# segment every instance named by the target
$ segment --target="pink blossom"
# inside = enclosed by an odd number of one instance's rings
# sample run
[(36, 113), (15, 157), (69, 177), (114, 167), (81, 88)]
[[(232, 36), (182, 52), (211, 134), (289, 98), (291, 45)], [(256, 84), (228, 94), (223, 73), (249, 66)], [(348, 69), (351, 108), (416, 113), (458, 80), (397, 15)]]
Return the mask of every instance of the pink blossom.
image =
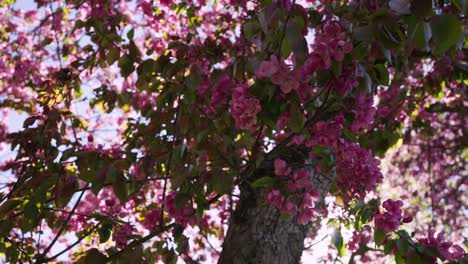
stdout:
[(454, 245), (450, 242), (444, 240), (444, 234), (441, 232), (438, 233), (437, 237), (434, 236), (436, 231), (430, 230), (427, 238), (418, 239), (424, 246), (429, 247), (436, 248), (440, 254), (447, 260), (452, 261), (456, 261), (466, 256), (465, 252), (464, 252), (463, 248), (458, 245)]
[(156, 230), (160, 224), (161, 212), (159, 209), (152, 209), (146, 213), (143, 224), (144, 227), (151, 231)]
[(351, 143), (340, 141), (335, 144), (333, 144), (336, 157), (336, 164), (338, 180), (337, 182), (338, 186), (344, 190), (347, 190), (348, 197), (364, 197), (366, 193), (375, 189), (377, 185), (382, 179), (382, 174), (379, 168), (380, 161), (372, 155), (371, 151), (363, 149), (355, 143)]
[(215, 109), (217, 109), (226, 104), (227, 100), (227, 96), (232, 88), (233, 82), (228, 76), (224, 76), (214, 85), (211, 98), (211, 106)]
[(370, 98), (372, 97), (367, 98), (363, 96), (359, 96), (357, 97), (356, 98), (356, 110), (352, 111), (355, 116), (354, 120), (350, 128), (351, 132), (358, 132), (369, 127), (373, 120), (374, 120), (374, 116), (376, 111), (375, 107), (373, 107), (373, 98)]
[(141, 180), (145, 179), (146, 176), (143, 170), (142, 165), (143, 167), (143, 162), (139, 162), (133, 166), (133, 175), (137, 180)]
[(117, 248), (123, 248), (128, 245), (127, 244), (128, 236), (132, 234), (136, 231), (135, 230), (134, 226), (129, 223), (125, 223), (122, 225), (120, 225), (115, 228), (113, 233), (112, 238), (115, 241)]
[(164, 203), (165, 207), (164, 206), (165, 211), (169, 214), (170, 217), (174, 218), (177, 223), (185, 226), (190, 224), (191, 225), (196, 223), (195, 210), (194, 208), (188, 205), (181, 207), (176, 207), (175, 199), (176, 193), (177, 192), (173, 191), (172, 192), (168, 194), (166, 198)]
[(292, 91), (298, 90), (301, 84), (300, 81), (300, 71), (295, 69), (291, 71), (287, 65), (283, 61), (279, 62), (276, 56), (272, 55), (270, 61), (263, 61), (255, 72), (258, 79), (271, 78), (272, 83), (278, 85), (283, 93), (286, 94), (290, 93)]
[(371, 240), (371, 235), (370, 231), (371, 231), (369, 226), (364, 226), (360, 232), (354, 231), (351, 240), (347, 243), (347, 247), (351, 250), (349, 251), (356, 252), (359, 248), (361, 243), (362, 244), (367, 245)]
[(296, 204), (289, 200), (286, 200), (282, 205), (280, 209), (280, 211), (283, 215), (285, 213), (292, 217), (296, 215), (298, 208)]
[(332, 65), (333, 60), (338, 61), (342, 61), (345, 55), (352, 51), (352, 44), (347, 38), (341, 26), (336, 22), (326, 22), (322, 28), (317, 29), (316, 35), (312, 47), (312, 51), (309, 56), (306, 63), (303, 68), (303, 73), (307, 76), (314, 72), (329, 69)]
[(280, 65), (278, 60), (276, 56), (272, 55), (270, 59), (270, 61), (263, 61), (255, 72), (256, 78), (261, 79), (268, 78), (272, 76), (280, 70)]
[(269, 204), (278, 208), (280, 208), (285, 198), (284, 197), (279, 190), (273, 189), (275, 190), (270, 191), (266, 196), (266, 199), (265, 199)]
[(279, 158), (276, 158), (274, 162), (274, 166), (275, 170), (274, 171), (275, 175), (280, 176), (288, 176), (291, 172), (291, 168), (288, 167), (286, 161), (283, 160)]
[(312, 187), (312, 185), (309, 179), (311, 175), (310, 174), (309, 170), (305, 169), (300, 169), (296, 171), (295, 171), (292, 178), (289, 182), (288, 184), (288, 188), (290, 191), (294, 191), (300, 189), (308, 189)]
[(230, 110), (235, 121), (236, 127), (239, 129), (245, 129), (249, 131), (255, 131), (256, 127), (257, 119), (257, 115), (262, 109), (260, 103), (258, 99), (248, 94), (248, 87), (245, 85), (240, 85), (234, 90), (230, 104)]
[(295, 70), (290, 72), (276, 84), (279, 84), (282, 92), (286, 94), (290, 93), (292, 91), (296, 91), (299, 89), (300, 85), (300, 83), (298, 75), (299, 72)]
[(299, 212), (297, 220), (299, 221), (297, 222), (304, 225), (306, 224), (310, 221), (314, 220), (317, 214), (317, 210), (315, 208), (315, 202), (319, 200), (319, 195), (318, 191), (314, 190), (305, 193), (303, 197), (302, 202), (299, 208)]
[(395, 201), (388, 199), (383, 204), (384, 209), (385, 207), (386, 212), (377, 214), (374, 218), (374, 222), (377, 227), (382, 229), (385, 233), (389, 233), (397, 229), (403, 223), (403, 219), (406, 222), (413, 219), (407, 217), (403, 218), (402, 213), (401, 207), (403, 206), (403, 202), (400, 200)]
[(276, 125), (276, 127), (280, 130), (281, 130), (285, 129), (290, 120), (290, 116), (289, 112), (284, 112), (278, 119)]

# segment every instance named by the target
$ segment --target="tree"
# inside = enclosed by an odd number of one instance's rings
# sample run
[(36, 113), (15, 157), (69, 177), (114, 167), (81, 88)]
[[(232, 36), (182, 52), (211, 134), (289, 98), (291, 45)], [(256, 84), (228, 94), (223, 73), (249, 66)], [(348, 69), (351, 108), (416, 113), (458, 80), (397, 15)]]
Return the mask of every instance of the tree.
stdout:
[[(307, 241), (319, 240), (319, 229), (325, 225), (333, 229), (328, 259), (352, 263), (371, 260), (377, 264), (392, 256), (396, 263), (466, 263), (468, 257), (459, 242), (465, 243), (466, 201), (462, 199), (466, 188), (467, 42), (465, 38), (468, 1), (393, 0), (389, 1), (254, 1), (238, 0), (202, 1), (36, 0), (32, 2), (1, 1), (0, 7), (0, 106), (6, 121), (0, 121), (0, 146), (10, 159), (2, 159), (0, 167), (4, 181), (0, 199), (0, 249), (7, 263), (46, 263), (63, 259), (85, 263), (176, 263), (180, 258), (186, 263), (299, 263)], [(341, 233), (346, 229), (353, 233), (350, 239)], [(22, 117), (22, 128), (14, 127)]]

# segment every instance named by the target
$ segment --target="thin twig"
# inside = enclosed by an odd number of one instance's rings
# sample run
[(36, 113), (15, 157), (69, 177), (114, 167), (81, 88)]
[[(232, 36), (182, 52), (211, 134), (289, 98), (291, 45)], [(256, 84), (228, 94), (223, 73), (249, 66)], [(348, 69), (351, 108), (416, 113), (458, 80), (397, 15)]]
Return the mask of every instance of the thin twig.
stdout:
[(92, 233), (102, 222), (102, 220), (95, 225), (89, 230), (85, 233), (76, 241), (72, 244), (67, 247), (53, 256), (45, 259), (44, 261), (47, 262), (49, 262), (54, 259), (58, 257), (66, 252), (78, 244), (86, 237)]
[(279, 59), (281, 57), (281, 53), (282, 43), (284, 39), (286, 33), (287, 25), (291, 16), (291, 12), (293, 7), (294, 7), (296, 0), (293, 0), (287, 16), (286, 21), (283, 27), (282, 33), (282, 37), (281, 35), (278, 51), (278, 55)]
[(161, 203), (160, 225), (161, 229), (162, 229), (164, 225), (164, 210), (165, 204), (164, 204), (166, 196), (168, 179), (170, 175), (169, 175), (171, 167), (171, 163), (175, 147), (176, 147), (177, 141), (177, 125), (179, 113), (180, 105), (180, 95), (177, 99), (177, 105), (174, 122), (174, 128), (173, 145), (173, 149), (169, 154), (167, 165), (165, 178), (163, 188), (163, 195)]
[(123, 255), (123, 254), (132, 249), (148, 241), (154, 237), (166, 231), (175, 226), (175, 223), (171, 224), (159, 229), (152, 232), (146, 236), (140, 239), (136, 240), (134, 240), (121, 250), (115, 253), (108, 257), (108, 261), (111, 261), (117, 259)]
[[(66, 220), (62, 225), (57, 234), (46, 249), (45, 249), (40, 257), (44, 257), (50, 250), (51, 249), (67, 226), (79, 204), (86, 190), (83, 190), (78, 198), (78, 199), (71, 211)], [(39, 258), (38, 263), (44, 263), (45, 261), (40, 259)]]

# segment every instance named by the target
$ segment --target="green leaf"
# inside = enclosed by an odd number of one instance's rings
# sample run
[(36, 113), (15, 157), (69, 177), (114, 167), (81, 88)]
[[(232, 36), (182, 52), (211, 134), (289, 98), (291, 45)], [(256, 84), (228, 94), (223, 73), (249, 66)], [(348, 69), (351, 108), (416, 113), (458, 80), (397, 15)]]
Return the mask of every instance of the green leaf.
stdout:
[(300, 16), (296, 16), (295, 18), (291, 18), (288, 22), (286, 29), (286, 35), (287, 41), (295, 57), (296, 62), (300, 65), (304, 63), (308, 56), (308, 49), (307, 42), (305, 38), (302, 33), (304, 25), (303, 18)]
[(398, 239), (396, 242), (396, 243), (398, 250), (399, 251), (401, 255), (405, 255), (408, 250), (409, 244), (407, 240), (405, 239)]
[(356, 202), (355, 205), (354, 204), (349, 212), (350, 215), (352, 215), (356, 214), (359, 210), (365, 206), (365, 202), (362, 200), (360, 200)]
[(378, 64), (374, 66), (375, 80), (380, 84), (386, 86), (389, 84), (389, 74), (387, 68), (382, 64)]
[(387, 255), (391, 253), (394, 249), (395, 244), (395, 240), (387, 240), (387, 242), (384, 246), (384, 253)]
[(110, 48), (107, 54), (106, 60), (110, 66), (111, 65), (114, 64), (120, 57), (120, 50), (119, 48), (114, 46)]
[(169, 264), (176, 264), (178, 259), (178, 256), (173, 249), (169, 250), (163, 255), (163, 257), (164, 263)]
[(118, 172), (117, 171), (115, 180), (113, 183), (113, 189), (115, 194), (121, 203), (124, 203), (126, 200), (128, 196), (128, 187), (127, 180), (123, 173), (122, 172)]
[(74, 148), (71, 148), (67, 149), (62, 152), (62, 157), (61, 155), (60, 161), (65, 161), (71, 157), (72, 157), (74, 153), (75, 155), (75, 150)]
[(353, 47), (352, 53), (353, 57), (359, 60), (363, 59), (368, 53), (368, 47), (363, 43), (361, 43)]
[(426, 51), (429, 51), (429, 40), (431, 39), (432, 35), (430, 24), (426, 22), (423, 22), (418, 28), (418, 29), (415, 34), (415, 38), (414, 43), (415, 43), (415, 47)]
[(141, 53), (139, 49), (136, 45), (134, 41), (131, 41), (128, 48), (130, 57), (135, 60), (141, 57)]
[(383, 13), (382, 15), (378, 16), (373, 19), (373, 33), (379, 42), (384, 48), (388, 49), (392, 49), (397, 48), (405, 37), (402, 31), (398, 22), (393, 19), (392, 16), (387, 13)]
[(132, 29), (128, 31), (127, 36), (127, 37), (129, 40), (133, 40), (134, 36), (134, 30), (132, 27)]
[(85, 256), (81, 258), (76, 262), (79, 264), (105, 264), (106, 262), (106, 256), (99, 251), (98, 249), (94, 248), (87, 251)]
[(346, 250), (343, 238), (341, 233), (341, 229), (339, 228), (335, 228), (333, 233), (332, 234), (331, 241), (332, 243), (338, 251), (339, 256), (344, 256)]
[(398, 264), (405, 264), (405, 262), (403, 257), (398, 251), (395, 255), (395, 263)]
[(1, 219), (5, 218), (7, 213), (8, 213), (14, 209), (19, 205), (22, 203), (22, 199), (18, 198), (10, 198), (0, 206), (0, 217)]
[(273, 178), (268, 176), (264, 176), (256, 180), (251, 184), (253, 188), (267, 187), (272, 186), (274, 184), (274, 180)]
[(405, 230), (398, 230), (397, 232), (400, 237), (406, 239), (410, 239), (411, 237), (409, 233)]
[(261, 30), (260, 24), (255, 20), (249, 20), (245, 22), (243, 26), (245, 35), (247, 39), (250, 39), (257, 33)]
[(386, 235), (384, 231), (382, 229), (378, 228), (374, 231), (374, 240), (377, 246), (378, 246), (382, 245), (385, 239), (386, 239)]
[(374, 212), (373, 214), (372, 210), (367, 207), (363, 209), (361, 215), (361, 219), (364, 225), (365, 224), (368, 222), (369, 218), (373, 216)]
[(99, 169), (96, 174), (92, 179), (92, 184), (91, 189), (94, 194), (97, 195), (104, 186), (104, 184), (106, 180), (106, 175), (107, 171), (103, 168), (101, 169)]
[(354, 30), (354, 34), (357, 40), (363, 41), (366, 42), (371, 42), (373, 39), (373, 33), (372, 26), (368, 25), (366, 26), (356, 27)]
[(259, 23), (261, 27), (261, 28), (265, 34), (269, 34), (269, 28), (271, 20), (272, 14), (275, 12), (274, 8), (264, 8), (257, 15)]
[(459, 41), (463, 33), (461, 24), (459, 20), (455, 16), (446, 14), (442, 14), (434, 17), (431, 23), (432, 35), (432, 39), (435, 45), (434, 53), (439, 55), (444, 53), (453, 46)]
[(121, 73), (124, 78), (128, 77), (135, 69), (133, 60), (132, 59), (129, 55), (125, 54), (118, 60), (118, 65), (121, 70)]
[(412, 248), (411, 248), (408, 250), (407, 248), (407, 252), (403, 253), (401, 253), (402, 255), (405, 254), (406, 256), (406, 263), (411, 264), (418, 264), (429, 263), (427, 262), (423, 262), (423, 260), (417, 252)]
[(324, 156), (328, 156), (330, 154), (330, 150), (326, 147), (320, 145), (316, 145), (312, 147), (312, 152), (319, 155)]
[(284, 38), (281, 44), (281, 56), (285, 58), (289, 57), (292, 51), (291, 45), (288, 40), (287, 38)]
[(233, 177), (227, 173), (227, 172), (220, 169), (214, 171), (211, 179), (210, 182), (212, 186), (214, 191), (220, 194), (224, 194), (228, 193), (231, 189), (233, 184)]
[(102, 226), (98, 231), (99, 237), (99, 243), (103, 243), (107, 242), (110, 237), (111, 233), (111, 231), (113, 227), (111, 222), (107, 221)]
[(291, 219), (291, 216), (287, 213), (283, 213), (280, 215), (280, 219), (284, 221), (287, 221)]
[(187, 253), (189, 249), (189, 238), (184, 235), (180, 235), (182, 236), (176, 241), (177, 245), (177, 251), (180, 253)]
[(188, 88), (192, 90), (196, 90), (198, 87), (201, 81), (201, 77), (199, 73), (194, 71), (193, 70), (185, 79), (185, 84)]
[(5, 252), (7, 262), (10, 263), (18, 263), (19, 253), (20, 253), (17, 247), (13, 246), (11, 246), (7, 248)]
[(288, 125), (289, 128), (295, 133), (299, 133), (302, 129), (305, 123), (305, 119), (302, 111), (300, 107), (299, 103), (294, 102), (291, 104), (290, 111), (290, 121)]
[(13, 222), (11, 218), (6, 218), (8, 219), (2, 220), (0, 222), (0, 236), (6, 237), (10, 232), (13, 227)]
[(177, 224), (174, 226), (173, 233), (172, 231), (173, 235), (173, 236), (175, 240), (178, 240), (182, 237), (184, 229), (184, 226)]
[(357, 142), (358, 141), (358, 137), (347, 128), (345, 127), (343, 130), (343, 134), (350, 140), (354, 142)]
[(83, 169), (85, 170), (80, 170), (80, 173), (78, 177), (82, 180), (89, 183), (93, 182), (95, 174), (95, 171), (87, 169)]
[(339, 77), (341, 75), (342, 71), (342, 62), (340, 61), (333, 61), (332, 66), (331, 68), (333, 73), (335, 77)]
[(39, 211), (35, 202), (30, 200), (25, 204), (24, 209), (24, 215), (22, 225), (23, 223), (23, 229), (21, 229), (25, 232), (30, 231), (36, 226), (38, 217), (39, 215)]

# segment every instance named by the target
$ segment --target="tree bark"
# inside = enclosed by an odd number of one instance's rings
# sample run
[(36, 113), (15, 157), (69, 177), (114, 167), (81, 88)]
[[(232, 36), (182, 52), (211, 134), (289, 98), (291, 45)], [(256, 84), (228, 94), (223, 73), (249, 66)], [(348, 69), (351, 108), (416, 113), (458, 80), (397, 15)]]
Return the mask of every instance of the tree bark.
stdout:
[[(249, 178), (240, 187), (240, 197), (238, 205), (230, 219), (229, 226), (223, 245), (223, 249), (218, 264), (293, 264), (300, 263), (304, 245), (304, 240), (310, 225), (300, 225), (295, 217), (286, 220), (282, 218), (278, 209), (267, 204), (264, 199), (265, 192), (251, 187), (250, 183), (256, 179), (265, 176), (275, 177), (273, 162), (278, 157), (286, 161), (294, 168), (303, 167), (306, 162), (309, 166), (312, 162), (305, 151), (294, 148), (284, 148), (272, 154), (250, 175), (244, 175)], [(312, 165), (311, 170), (311, 180), (314, 184), (314, 188), (320, 191), (322, 199), (318, 204), (323, 207), (323, 198), (330, 188), (330, 180), (326, 177), (315, 172)]]

